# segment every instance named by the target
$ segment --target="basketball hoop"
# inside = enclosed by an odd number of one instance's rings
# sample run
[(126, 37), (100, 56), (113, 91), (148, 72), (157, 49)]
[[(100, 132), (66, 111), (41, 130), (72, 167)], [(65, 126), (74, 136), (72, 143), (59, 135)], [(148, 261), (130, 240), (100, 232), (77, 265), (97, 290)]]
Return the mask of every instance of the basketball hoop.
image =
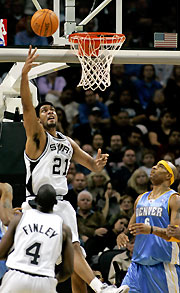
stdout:
[(69, 35), (69, 41), (71, 45), (71, 49), (75, 52), (81, 64), (82, 68), (82, 72), (81, 79), (78, 86), (82, 86), (85, 90), (90, 89), (94, 90), (98, 88), (103, 92), (110, 84), (110, 66), (112, 62), (114, 56), (117, 51), (121, 49), (121, 47), (125, 40), (125, 36), (122, 34), (111, 33), (99, 32), (90, 32), (86, 33), (76, 33)]

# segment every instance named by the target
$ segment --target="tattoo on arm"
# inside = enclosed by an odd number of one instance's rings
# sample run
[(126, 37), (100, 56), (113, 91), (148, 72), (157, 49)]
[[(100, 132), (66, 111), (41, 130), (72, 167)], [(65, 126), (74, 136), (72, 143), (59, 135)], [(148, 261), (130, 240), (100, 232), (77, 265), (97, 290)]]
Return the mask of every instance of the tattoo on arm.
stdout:
[(170, 239), (169, 238), (166, 233), (166, 228), (162, 228), (154, 226), (153, 227), (153, 234), (162, 238), (166, 240)]

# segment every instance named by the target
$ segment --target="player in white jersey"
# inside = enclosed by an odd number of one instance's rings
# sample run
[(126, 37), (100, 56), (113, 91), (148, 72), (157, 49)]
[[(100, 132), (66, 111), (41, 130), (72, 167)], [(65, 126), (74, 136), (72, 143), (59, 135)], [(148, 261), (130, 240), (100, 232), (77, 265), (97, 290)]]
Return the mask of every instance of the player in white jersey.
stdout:
[[(61, 282), (69, 278), (73, 270), (73, 259), (74, 259), (70, 228), (63, 224), (63, 220), (57, 215), (53, 214), (53, 206), (57, 203), (55, 189), (50, 185), (47, 184), (40, 187), (36, 197), (37, 209), (31, 209), (26, 211), (20, 215), (16, 215), (10, 222), (7, 231), (0, 244), (0, 259), (6, 258), (8, 254), (6, 265), (9, 269), (8, 272), (4, 275), (0, 289), (0, 292), (5, 293), (51, 293), (56, 292), (57, 281)], [(59, 264), (62, 261), (61, 269), (55, 277), (55, 264)], [(13, 244), (13, 251), (9, 254), (8, 253), (11, 248)]]
[[(38, 55), (36, 54), (37, 48), (32, 51), (32, 47), (30, 45), (28, 56), (22, 71), (20, 94), (22, 102), (24, 123), (27, 139), (25, 151), (26, 163), (28, 176), (27, 181), (27, 187), (32, 196), (34, 196), (38, 188), (46, 181), (53, 185), (59, 197), (58, 204), (55, 206), (54, 211), (63, 218), (65, 224), (70, 226), (72, 233), (72, 238), (74, 250), (74, 272), (72, 278), (72, 289), (73, 293), (86, 293), (87, 291), (85, 282), (96, 292), (109, 292), (113, 293), (126, 292), (121, 288), (109, 288), (109, 286), (103, 287), (102, 282), (95, 277), (90, 267), (83, 256), (79, 241), (77, 226), (76, 214), (70, 203), (60, 198), (68, 192), (66, 176), (71, 158), (78, 163), (92, 171), (97, 172), (102, 170), (106, 164), (108, 158), (108, 154), (101, 154), (101, 150), (99, 148), (97, 157), (94, 159), (80, 148), (72, 139), (61, 134), (56, 131), (57, 115), (54, 107), (51, 103), (45, 102), (36, 106), (36, 112), (32, 102), (31, 95), (29, 86), (28, 73), (33, 66), (34, 62)], [(23, 209), (27, 208), (28, 204), (23, 204)], [(44, 163), (47, 167), (46, 168), (42, 167)]]

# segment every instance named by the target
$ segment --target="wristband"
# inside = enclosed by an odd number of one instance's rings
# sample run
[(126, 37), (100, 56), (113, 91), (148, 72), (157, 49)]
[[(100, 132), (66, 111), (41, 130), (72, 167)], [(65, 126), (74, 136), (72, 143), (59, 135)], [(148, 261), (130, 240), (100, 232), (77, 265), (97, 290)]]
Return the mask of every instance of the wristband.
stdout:
[(153, 226), (151, 226), (150, 234), (154, 233), (153, 232)]

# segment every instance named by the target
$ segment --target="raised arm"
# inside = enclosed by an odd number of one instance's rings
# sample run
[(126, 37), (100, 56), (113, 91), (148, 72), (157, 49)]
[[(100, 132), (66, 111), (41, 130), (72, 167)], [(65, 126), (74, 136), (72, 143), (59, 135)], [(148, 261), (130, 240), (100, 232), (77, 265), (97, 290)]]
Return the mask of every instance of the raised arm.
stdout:
[[(28, 74), (32, 67), (36, 66), (34, 62), (38, 56), (37, 52), (37, 48), (35, 48), (32, 52), (32, 46), (30, 46), (29, 49), (28, 56), (23, 67), (22, 72), (20, 90), (21, 99), (23, 108), (23, 116), (27, 139), (26, 148), (26, 152), (32, 159), (36, 159), (41, 152), (40, 150), (36, 147), (40, 145), (40, 148), (43, 149), (45, 144), (46, 137), (43, 129), (40, 123), (37, 118), (36, 114), (35, 109), (32, 102), (32, 98), (29, 85)], [(39, 143), (40, 141), (41, 139), (41, 144)]]
[(99, 172), (103, 169), (107, 162), (109, 154), (103, 154), (101, 153), (101, 149), (98, 149), (98, 153), (95, 159), (81, 149), (72, 139), (68, 137), (69, 140), (72, 146), (74, 151), (73, 155), (73, 159), (75, 162), (80, 164), (92, 171), (95, 172)]
[(59, 265), (59, 270), (56, 275), (58, 282), (63, 282), (69, 278), (73, 272), (74, 262), (74, 252), (72, 242), (72, 234), (70, 229), (67, 225), (63, 224), (63, 237), (62, 256), (62, 262), (60, 266)]

